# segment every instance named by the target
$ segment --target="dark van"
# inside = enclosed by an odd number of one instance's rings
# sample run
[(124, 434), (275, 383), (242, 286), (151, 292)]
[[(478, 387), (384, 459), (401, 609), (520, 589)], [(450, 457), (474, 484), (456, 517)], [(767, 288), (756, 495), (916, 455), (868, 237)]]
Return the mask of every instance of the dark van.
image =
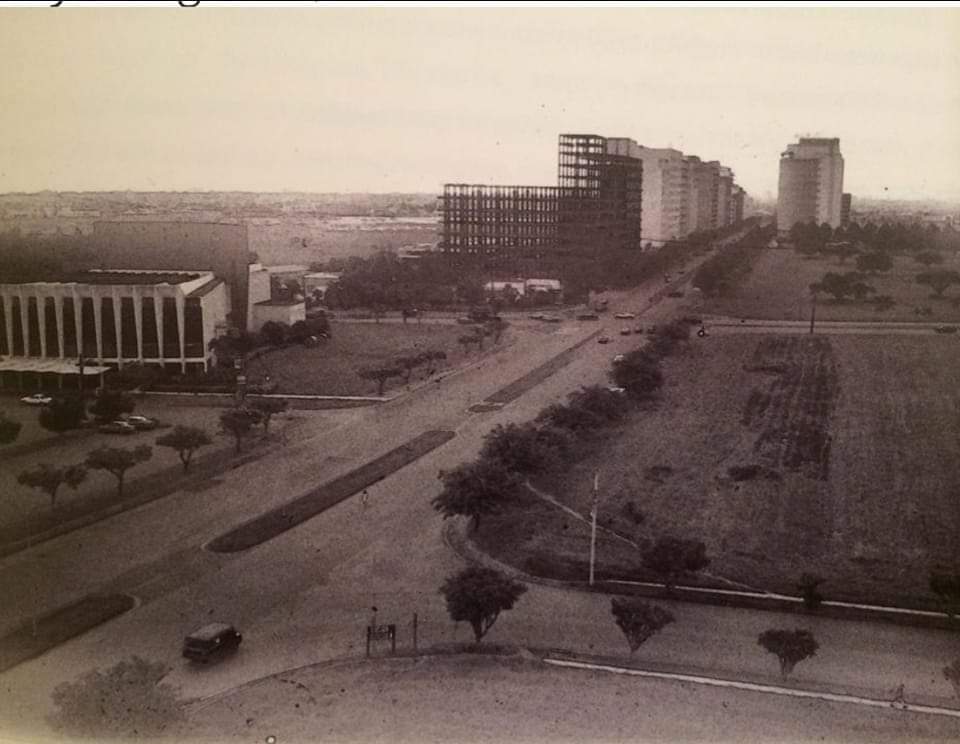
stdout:
[(206, 625), (185, 637), (182, 654), (184, 657), (193, 661), (205, 662), (224, 653), (236, 650), (242, 641), (242, 634), (231, 625), (217, 622)]

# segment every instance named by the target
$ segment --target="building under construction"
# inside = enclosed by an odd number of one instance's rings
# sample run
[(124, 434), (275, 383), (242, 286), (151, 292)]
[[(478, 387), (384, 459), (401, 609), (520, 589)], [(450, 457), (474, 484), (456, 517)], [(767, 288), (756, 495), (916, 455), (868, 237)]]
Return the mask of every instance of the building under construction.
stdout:
[(559, 139), (558, 186), (514, 186), (463, 184), (446, 184), (441, 199), (442, 216), (440, 250), (459, 264), (494, 274), (554, 275), (576, 259), (593, 258), (606, 251), (641, 248), (642, 160), (617, 152), (616, 141), (598, 135), (562, 134)]

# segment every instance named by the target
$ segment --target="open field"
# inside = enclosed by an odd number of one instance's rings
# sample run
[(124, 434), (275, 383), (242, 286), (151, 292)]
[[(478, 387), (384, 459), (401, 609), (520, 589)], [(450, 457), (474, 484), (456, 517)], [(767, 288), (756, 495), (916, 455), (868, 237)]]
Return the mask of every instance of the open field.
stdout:
[[(843, 273), (856, 270), (855, 261), (850, 259), (841, 265), (836, 258), (828, 257), (807, 258), (790, 249), (764, 249), (757, 257), (751, 272), (744, 277), (734, 293), (719, 298), (703, 298), (690, 309), (694, 312), (745, 318), (758, 318), (784, 320), (809, 320), (811, 306), (809, 285), (820, 280), (826, 272)], [(877, 295), (890, 295), (896, 303), (890, 310), (879, 312), (869, 303), (835, 303), (827, 296), (821, 296), (817, 306), (817, 318), (823, 320), (860, 320), (937, 321), (960, 322), (960, 305), (952, 305), (951, 300), (960, 296), (960, 287), (951, 287), (944, 294), (944, 299), (932, 298), (929, 287), (915, 283), (915, 276), (926, 269), (908, 256), (894, 256), (894, 268), (889, 273), (868, 276), (867, 283), (874, 287)], [(948, 259), (941, 268), (960, 270), (960, 261)], [(921, 316), (913, 311), (920, 306), (930, 308), (933, 315)]]
[[(889, 602), (934, 607), (926, 582), (933, 566), (960, 566), (960, 508), (955, 487), (960, 481), (960, 440), (957, 431), (960, 391), (956, 384), (960, 347), (952, 337), (785, 337), (749, 335), (693, 339), (686, 350), (665, 363), (666, 385), (659, 405), (637, 412), (620, 432), (612, 434), (569, 471), (542, 485), (582, 515), (589, 514), (593, 470), (600, 469), (600, 523), (643, 544), (664, 533), (703, 540), (712, 559), (708, 573), (751, 586), (794, 593), (800, 573), (809, 571), (827, 578), (822, 590), (829, 598)], [(528, 512), (512, 510), (481, 525), (480, 544), (527, 570), (546, 566), (562, 576), (566, 565), (583, 577), (588, 553), (589, 527), (542, 502)], [(606, 573), (644, 578), (635, 549), (600, 534), (597, 560)], [(642, 524), (630, 516), (642, 511)]]
[[(418, 324), (413, 320), (408, 325), (393, 322), (375, 323), (333, 323), (331, 340), (313, 348), (293, 345), (258, 358), (248, 363), (248, 373), (255, 377), (269, 376), (279, 384), (278, 393), (328, 395), (353, 395), (368, 396), (377, 394), (377, 385), (374, 381), (360, 379), (357, 374), (358, 369), (376, 366), (405, 355), (413, 355), (429, 349), (442, 350), (447, 354), (447, 362), (438, 362), (437, 369), (458, 365), (477, 356), (475, 347), (467, 355), (457, 341), (459, 337), (472, 331), (472, 326), (429, 323)], [(385, 392), (406, 385), (402, 376), (386, 382)], [(426, 368), (420, 368), (411, 374), (411, 381), (422, 378)], [(511, 332), (509, 328), (500, 343), (506, 343)], [(485, 346), (488, 350), (493, 343), (487, 342)]]

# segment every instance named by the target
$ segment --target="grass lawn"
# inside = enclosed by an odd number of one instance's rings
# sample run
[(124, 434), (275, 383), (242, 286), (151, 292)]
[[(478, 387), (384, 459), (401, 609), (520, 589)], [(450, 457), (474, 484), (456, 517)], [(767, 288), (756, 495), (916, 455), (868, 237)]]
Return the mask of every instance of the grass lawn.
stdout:
[[(365, 367), (373, 367), (401, 356), (415, 354), (429, 349), (444, 350), (448, 357), (445, 363), (438, 363), (438, 370), (478, 356), (474, 347), (468, 356), (457, 342), (459, 337), (472, 331), (472, 327), (431, 323), (418, 324), (414, 322), (405, 324), (392, 323), (333, 323), (331, 340), (314, 348), (291, 346), (263, 356), (249, 363), (248, 374), (257, 377), (268, 375), (279, 384), (279, 393), (327, 395), (377, 395), (377, 386), (375, 382), (358, 378), (357, 371)], [(401, 376), (388, 381), (385, 391), (406, 385)], [(425, 367), (414, 371), (411, 379), (422, 379)]]
[[(848, 260), (842, 265), (833, 257), (807, 258), (790, 249), (764, 249), (758, 256), (751, 273), (744, 277), (733, 295), (716, 298), (703, 298), (695, 312), (736, 317), (784, 320), (809, 320), (811, 302), (808, 287), (828, 272), (843, 273), (856, 270), (855, 260)], [(894, 256), (894, 269), (887, 273), (868, 277), (866, 282), (875, 288), (877, 295), (890, 295), (897, 303), (890, 310), (879, 312), (870, 303), (835, 303), (827, 296), (821, 296), (817, 306), (817, 318), (823, 320), (882, 321), (886, 320), (911, 321), (960, 322), (960, 306), (952, 306), (951, 299), (960, 297), (960, 287), (954, 285), (944, 293), (944, 299), (933, 298), (929, 287), (915, 283), (915, 276), (927, 269), (906, 256)], [(928, 307), (933, 311), (931, 316), (921, 316), (913, 311), (918, 307)], [(941, 268), (959, 270), (957, 262), (948, 260)]]
[[(960, 566), (960, 500), (960, 438), (958, 434), (960, 344), (950, 337), (903, 336), (819, 337), (732, 335), (696, 341), (665, 363), (666, 385), (659, 405), (640, 411), (576, 465), (543, 486), (581, 514), (589, 514), (593, 471), (600, 469), (600, 523), (643, 543), (667, 533), (705, 541), (711, 559), (711, 574), (756, 587), (795, 593), (795, 581), (808, 570), (828, 579), (822, 588), (826, 597), (935, 606), (926, 584), (932, 566)], [(481, 545), (518, 566), (582, 574), (588, 554), (589, 527), (550, 506), (540, 504), (487, 519), (478, 532)], [(635, 550), (600, 534), (597, 560), (605, 572), (641, 575)], [(630, 514), (638, 509), (645, 515), (641, 525)]]

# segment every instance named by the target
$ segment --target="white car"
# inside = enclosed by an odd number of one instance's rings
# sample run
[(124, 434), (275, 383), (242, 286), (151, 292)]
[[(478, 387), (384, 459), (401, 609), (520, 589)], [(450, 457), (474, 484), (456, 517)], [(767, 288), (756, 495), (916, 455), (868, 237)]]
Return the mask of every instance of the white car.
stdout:
[(609, 386), (606, 388), (608, 392), (616, 394), (621, 395), (626, 393), (626, 389), (622, 387), (616, 386)]
[(637, 316), (633, 313), (625, 312), (614, 314), (614, 318), (622, 320), (633, 319)]
[(37, 393), (21, 398), (20, 402), (24, 404), (38, 406), (43, 406), (50, 405), (53, 401), (52, 397), (49, 396), (42, 393)]
[(622, 363), (625, 359), (625, 355), (623, 354), (617, 354), (613, 359), (613, 363)]

